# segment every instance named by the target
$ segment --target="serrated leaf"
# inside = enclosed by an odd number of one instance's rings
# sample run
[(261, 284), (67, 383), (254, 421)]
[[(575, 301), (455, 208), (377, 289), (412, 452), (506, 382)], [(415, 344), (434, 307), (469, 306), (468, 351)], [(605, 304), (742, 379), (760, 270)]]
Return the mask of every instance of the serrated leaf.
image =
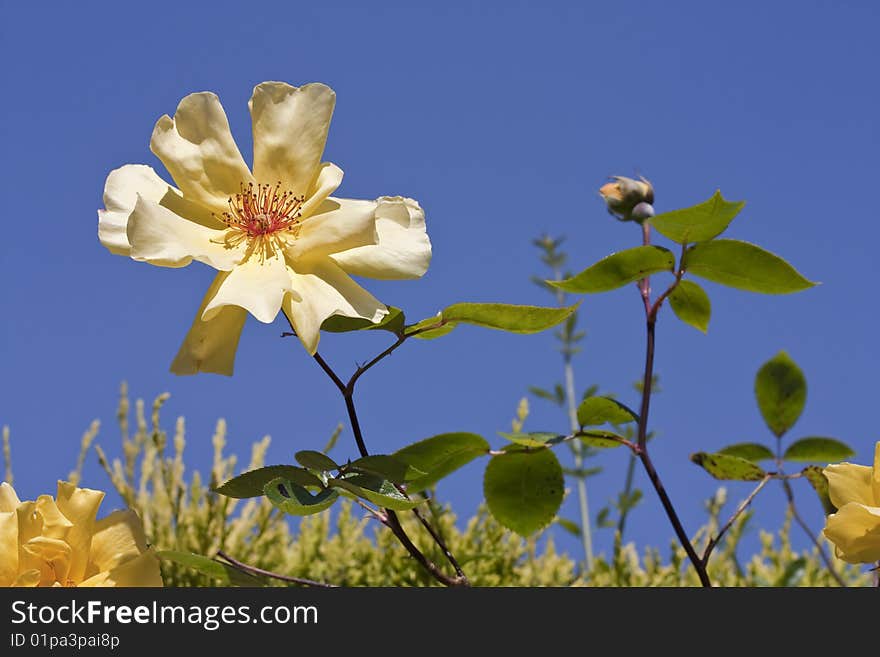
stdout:
[(384, 455), (371, 455), (356, 460), (345, 466), (346, 470), (352, 470), (381, 477), (395, 483), (400, 484), (424, 477), (427, 473), (406, 463), (392, 456)]
[(572, 278), (560, 281), (547, 281), (551, 285), (568, 292), (579, 293), (597, 293), (613, 290), (656, 273), (666, 271), (673, 272), (675, 264), (675, 257), (668, 249), (651, 245), (636, 247), (615, 253), (599, 261)]
[(763, 365), (757, 373), (755, 383), (755, 393), (760, 412), (768, 427), (777, 437), (781, 437), (796, 423), (802, 412), (805, 404), (807, 391), (807, 382), (801, 370), (785, 351), (781, 351)]
[(311, 450), (303, 450), (295, 453), (294, 457), (296, 461), (306, 468), (313, 470), (328, 472), (334, 470), (338, 470), (339, 466), (335, 461), (322, 452)]
[(562, 322), (576, 310), (579, 304), (562, 308), (494, 303), (458, 303), (447, 307), (435, 316), (405, 328), (406, 334), (421, 338), (435, 338), (448, 333), (461, 323), (492, 329), (521, 334), (529, 334), (541, 332)]
[(775, 454), (771, 449), (763, 445), (756, 443), (737, 443), (719, 450), (719, 454), (734, 456), (753, 462), (758, 462), (764, 460), (775, 459)]
[(578, 439), (586, 446), (605, 449), (619, 447), (623, 445), (624, 437), (616, 433), (610, 431), (589, 429), (579, 432)]
[(554, 453), (547, 448), (530, 452), (513, 451), (493, 457), (487, 466), (484, 477), (484, 493), (489, 510), (499, 523), (521, 536), (527, 536), (547, 526), (555, 517), (563, 501), (564, 483), (561, 467)]
[(686, 208), (675, 210), (657, 215), (650, 220), (650, 224), (660, 233), (666, 237), (680, 244), (699, 242), (710, 240), (721, 234), (745, 205), (744, 201), (733, 202), (725, 200), (718, 189), (710, 199), (702, 203)]
[(822, 437), (807, 437), (796, 441), (789, 446), (783, 455), (783, 459), (791, 461), (810, 462), (818, 461), (827, 463), (841, 461), (855, 455), (854, 450), (848, 445), (834, 438)]
[(711, 314), (711, 301), (703, 288), (696, 283), (688, 280), (681, 280), (669, 296), (670, 306), (678, 319), (704, 333), (707, 332)]
[(264, 487), (264, 494), (275, 507), (287, 514), (298, 516), (312, 515), (327, 509), (335, 503), (339, 496), (338, 491), (330, 489), (323, 489), (314, 495), (305, 488), (283, 477), (279, 477), (268, 482)]
[(336, 488), (342, 489), (360, 498), (365, 499), (380, 507), (400, 511), (409, 510), (424, 502), (424, 500), (411, 500), (405, 495), (391, 482), (384, 478), (365, 474), (359, 474), (329, 480), (329, 485)]
[(751, 243), (735, 240), (724, 239), (699, 243), (687, 250), (684, 262), (687, 272), (714, 282), (743, 290), (767, 294), (787, 294), (809, 289), (817, 284), (804, 277), (784, 259)]
[(636, 413), (623, 404), (609, 397), (592, 396), (583, 400), (577, 410), (577, 418), (580, 426), (596, 426), (608, 423), (618, 425), (639, 421)]
[(829, 493), (829, 483), (823, 472), (823, 467), (813, 465), (803, 469), (802, 473), (817, 494), (826, 514), (836, 513), (837, 509), (831, 501)]
[(265, 580), (248, 574), (229, 565), (202, 555), (187, 552), (168, 550), (162, 550), (155, 553), (157, 557), (195, 570), (217, 580), (224, 586), (231, 586), (252, 587), (265, 585)]
[(581, 536), (581, 528), (579, 524), (571, 520), (564, 518), (557, 517), (555, 521), (558, 525), (574, 536)]
[(566, 437), (554, 432), (513, 432), (511, 433), (499, 432), (500, 436), (516, 444), (528, 447), (542, 447), (560, 442)]
[(383, 330), (398, 334), (402, 332), (405, 322), (404, 312), (398, 308), (388, 306), (389, 313), (377, 324), (367, 319), (346, 317), (339, 315), (332, 315), (322, 323), (321, 330), (334, 333), (338, 333), (363, 330)]
[(408, 482), (408, 489), (412, 491), (424, 490), (433, 486), (440, 480), (477, 458), (488, 453), (492, 446), (482, 437), (472, 433), (460, 433), (441, 434), (409, 445), (395, 452), (394, 457), (428, 474)]
[(717, 453), (713, 454), (702, 452), (690, 455), (691, 461), (702, 467), (715, 478), (721, 480), (752, 481), (760, 481), (767, 474), (764, 470), (754, 463), (745, 459), (729, 455)]
[(270, 465), (243, 473), (229, 480), (214, 490), (216, 492), (225, 496), (238, 499), (260, 497), (264, 495), (263, 488), (269, 481), (279, 477), (284, 477), (302, 486), (314, 486), (321, 487), (321, 481), (306, 469), (290, 465)]

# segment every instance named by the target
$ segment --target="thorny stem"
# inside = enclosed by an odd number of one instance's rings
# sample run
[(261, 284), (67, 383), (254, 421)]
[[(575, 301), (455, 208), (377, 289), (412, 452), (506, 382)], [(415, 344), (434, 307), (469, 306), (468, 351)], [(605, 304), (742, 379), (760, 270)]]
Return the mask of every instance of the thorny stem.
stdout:
[(339, 585), (320, 582), (303, 578), (293, 577), (251, 566), (237, 560), (222, 551), (218, 551), (217, 556), (225, 561), (231, 566), (247, 574), (267, 577), (278, 580), (301, 585), (319, 588), (337, 588)]
[(753, 491), (743, 500), (729, 519), (719, 530), (716, 536), (710, 538), (702, 557), (703, 566), (708, 566), (708, 561), (713, 550), (717, 546), (724, 535), (730, 528), (736, 520), (748, 507), (757, 495), (772, 478), (774, 474), (770, 473), (764, 476), (764, 477)]
[[(653, 375), (655, 344), (655, 331), (657, 315), (664, 295), (662, 295), (652, 307), (650, 297), (650, 280), (647, 276), (638, 283), (645, 309), (646, 321), (646, 352), (641, 405), (638, 427), (637, 453), (669, 519), (678, 538), (704, 587), (711, 587), (711, 583), (704, 564), (697, 554), (685, 530), (654, 466), (647, 449), (647, 431)], [(641, 222), (643, 245), (650, 245), (650, 225), (646, 222)], [(680, 281), (682, 274), (681, 269), (676, 275), (675, 286)]]
[[(414, 559), (438, 581), (447, 586), (470, 586), (459, 564), (440, 536), (420, 513), (414, 508), (413, 512), (440, 548), (455, 570), (457, 577), (449, 577), (435, 564), (423, 554), (408, 536), (395, 512), (391, 509), (384, 509), (383, 516), (377, 516), (392, 532), (398, 540)], [(358, 367), (346, 384), (341, 379), (319, 353), (314, 353), (314, 359), (333, 382), (342, 395), (360, 456), (365, 457), (369, 455), (354, 403), (354, 391), (356, 383), (361, 376), (379, 362), (394, 352), (410, 336), (401, 334), (393, 344), (365, 364)]]

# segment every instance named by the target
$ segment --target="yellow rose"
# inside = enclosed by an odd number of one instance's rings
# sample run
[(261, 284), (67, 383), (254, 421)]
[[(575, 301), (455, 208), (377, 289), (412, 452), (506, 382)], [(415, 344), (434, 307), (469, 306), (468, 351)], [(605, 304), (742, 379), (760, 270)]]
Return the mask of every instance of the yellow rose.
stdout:
[(873, 467), (847, 463), (829, 465), (823, 471), (829, 483), (830, 499), (838, 511), (827, 518), (824, 534), (835, 546), (835, 551), (838, 557), (850, 563), (871, 563), (880, 560), (880, 442), (876, 443)]
[(147, 546), (141, 522), (133, 510), (117, 511), (100, 520), (96, 519), (98, 508), (104, 497), (104, 492), (77, 487), (59, 480), (56, 500), (49, 495), (42, 495), (35, 501), (21, 502), (13, 488), (7, 483), (0, 484), (0, 586), (71, 586), (94, 587), (127, 586), (159, 587), (163, 585), (157, 557)]

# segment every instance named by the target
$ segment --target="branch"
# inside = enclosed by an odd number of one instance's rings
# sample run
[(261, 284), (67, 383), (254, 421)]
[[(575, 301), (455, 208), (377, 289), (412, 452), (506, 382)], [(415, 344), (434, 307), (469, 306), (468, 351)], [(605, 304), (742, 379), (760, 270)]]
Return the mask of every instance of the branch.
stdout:
[(312, 580), (284, 575), (245, 564), (228, 555), (222, 551), (218, 551), (217, 556), (225, 561), (231, 566), (247, 574), (267, 577), (278, 580), (301, 585), (320, 588), (338, 588), (338, 585), (325, 583)]
[(710, 555), (721, 539), (737, 519), (746, 509), (751, 503), (756, 496), (770, 480), (775, 477), (773, 473), (768, 473), (757, 486), (737, 508), (733, 514), (725, 524), (719, 531), (717, 535), (709, 540), (702, 557), (703, 565), (707, 566)]

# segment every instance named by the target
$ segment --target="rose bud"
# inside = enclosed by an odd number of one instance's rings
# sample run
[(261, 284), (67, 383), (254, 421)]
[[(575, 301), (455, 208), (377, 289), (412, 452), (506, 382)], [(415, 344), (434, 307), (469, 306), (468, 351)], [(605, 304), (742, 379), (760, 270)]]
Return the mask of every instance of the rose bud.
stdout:
[[(654, 191), (650, 182), (643, 178), (636, 180), (621, 176), (612, 176), (612, 182), (607, 183), (600, 188), (599, 192), (605, 201), (609, 212), (623, 221), (632, 220), (641, 221), (653, 215), (653, 209), (651, 205), (654, 200)], [(639, 209), (639, 217), (634, 214), (635, 208), (641, 204), (645, 205)]]

